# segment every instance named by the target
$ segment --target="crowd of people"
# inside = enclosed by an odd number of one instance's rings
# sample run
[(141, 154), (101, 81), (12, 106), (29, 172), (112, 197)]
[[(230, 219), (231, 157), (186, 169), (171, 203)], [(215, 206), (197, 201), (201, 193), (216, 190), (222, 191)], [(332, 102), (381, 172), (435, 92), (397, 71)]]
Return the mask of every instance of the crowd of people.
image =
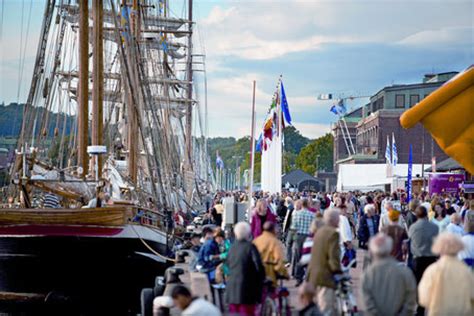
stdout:
[[(280, 195), (255, 194), (253, 206), (248, 214), (248, 221), (237, 222), (232, 231), (223, 231), (222, 217), (217, 215), (223, 198), (234, 197), (238, 203), (246, 198), (242, 193), (219, 193), (208, 205), (207, 224), (201, 235), (193, 235), (193, 250), (196, 254), (193, 268), (207, 274), (211, 283), (225, 283), (226, 299), (229, 315), (259, 315), (267, 278), (271, 281), (273, 290), (277, 287), (279, 278), (293, 279), (298, 289), (300, 315), (337, 315), (336, 299), (337, 275), (343, 273), (345, 266), (362, 261), (363, 269), (359, 291), (364, 315), (474, 315), (474, 201), (463, 197), (418, 195), (407, 201), (403, 194), (363, 193), (358, 192), (325, 194), (284, 193)], [(364, 260), (354, 260), (359, 253), (364, 254)]]

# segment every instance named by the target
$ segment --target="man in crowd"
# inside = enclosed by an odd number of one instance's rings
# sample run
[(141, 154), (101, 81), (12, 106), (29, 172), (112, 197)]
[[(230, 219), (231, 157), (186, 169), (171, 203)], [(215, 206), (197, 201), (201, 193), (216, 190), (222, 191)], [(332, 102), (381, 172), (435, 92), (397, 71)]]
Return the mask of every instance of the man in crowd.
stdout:
[(251, 230), (253, 238), (257, 238), (263, 231), (263, 227), (264, 223), (268, 221), (276, 223), (276, 217), (270, 210), (265, 199), (260, 199), (262, 200), (257, 201), (256, 207), (254, 213), (251, 218)]
[[(418, 285), (424, 272), (428, 266), (436, 261), (437, 257), (433, 254), (431, 250), (434, 238), (436, 237), (439, 231), (438, 226), (428, 221), (426, 208), (420, 205), (416, 210), (417, 220), (410, 228), (408, 232), (408, 236), (410, 240), (410, 249), (413, 257), (412, 268)], [(417, 310), (417, 315), (424, 315), (424, 309), (420, 305)]]
[(288, 278), (288, 272), (285, 266), (285, 262), (283, 246), (281, 242), (276, 236), (276, 227), (274, 223), (270, 222), (266, 222), (264, 225), (264, 230), (262, 234), (253, 241), (259, 252), (265, 269), (266, 277), (272, 280), (274, 287), (277, 287), (277, 276)]
[(462, 226), (461, 225), (461, 216), (457, 213), (453, 213), (450, 217), (450, 223), (446, 228), (446, 232), (449, 232), (457, 235), (461, 238), (464, 234), (464, 230)]
[(340, 262), (341, 256), (339, 241), (339, 234), (337, 230), (339, 223), (339, 212), (335, 209), (329, 209), (324, 212), (324, 219), (325, 225), (318, 229), (314, 237), (313, 247), (311, 251), (311, 259), (308, 268), (308, 282), (316, 288), (316, 300), (322, 313), (329, 316), (336, 315), (336, 310), (335, 303), (336, 299), (335, 294), (336, 285), (334, 279), (334, 275), (341, 272), (341, 266)]
[(199, 251), (198, 256), (198, 262), (197, 266), (200, 271), (208, 274), (209, 278), (211, 282), (215, 279), (215, 269), (218, 263), (216, 259), (220, 253), (218, 245), (214, 239), (214, 233), (212, 229), (206, 226), (202, 233), (205, 240)]
[(175, 305), (182, 311), (181, 316), (219, 316), (222, 314), (217, 307), (211, 303), (201, 298), (193, 297), (189, 289), (182, 285), (176, 285), (173, 289), (171, 295)]
[(373, 257), (373, 261), (364, 272), (361, 283), (362, 297), (365, 307), (364, 315), (376, 316), (379, 315), (414, 315), (416, 304), (416, 283), (412, 273), (409, 269), (397, 263), (391, 255), (393, 240), (385, 234), (379, 233), (369, 241), (369, 250)]
[(265, 271), (257, 248), (249, 241), (251, 237), (251, 232), (250, 225), (245, 222), (240, 222), (235, 225), (234, 230), (235, 240), (228, 253), (227, 262), (229, 269), (229, 274), (226, 289), (226, 296), (229, 307), (229, 311), (230, 315), (237, 315), (242, 316), (249, 315), (255, 315), (256, 307), (261, 301), (262, 296), (263, 284), (265, 277)]
[(295, 234), (295, 237), (293, 247), (293, 265), (292, 269), (293, 271), (293, 275), (297, 281), (296, 286), (298, 286), (302, 283), (304, 275), (304, 270), (302, 266), (298, 264), (301, 258), (302, 252), (303, 244), (306, 238), (310, 235), (310, 231), (311, 223), (314, 218), (314, 213), (308, 210), (308, 200), (304, 198), (301, 202), (302, 209), (296, 211), (293, 215), (291, 229)]

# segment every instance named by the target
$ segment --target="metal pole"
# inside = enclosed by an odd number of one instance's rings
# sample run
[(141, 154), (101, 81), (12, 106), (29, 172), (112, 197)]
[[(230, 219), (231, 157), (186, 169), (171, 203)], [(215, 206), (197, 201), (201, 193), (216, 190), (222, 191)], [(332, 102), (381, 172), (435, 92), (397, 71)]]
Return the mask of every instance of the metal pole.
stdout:
[(88, 103), (89, 94), (88, 87), (89, 63), (89, 14), (88, 1), (79, 1), (79, 71), (78, 94), (78, 159), (77, 163), (83, 170), (81, 177), (85, 179), (88, 169), (89, 157), (87, 153), (88, 137), (88, 112), (89, 114)]
[(255, 139), (254, 135), (255, 131), (255, 115), (256, 117), (255, 108), (255, 100), (256, 86), (256, 82), (254, 79), (253, 83), (253, 87), (252, 108), (252, 112), (251, 133), (251, 152), (250, 159), (251, 163), (249, 186), (249, 210), (251, 206), (252, 196), (253, 187), (254, 175), (254, 171), (255, 149)]

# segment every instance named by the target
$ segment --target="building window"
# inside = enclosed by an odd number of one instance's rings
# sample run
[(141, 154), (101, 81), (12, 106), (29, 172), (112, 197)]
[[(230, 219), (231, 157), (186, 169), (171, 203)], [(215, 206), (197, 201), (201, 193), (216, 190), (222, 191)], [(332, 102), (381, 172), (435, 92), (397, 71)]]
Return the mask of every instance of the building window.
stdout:
[(398, 108), (404, 108), (405, 106), (405, 95), (399, 94), (398, 94), (394, 97), (396, 97), (395, 102), (395, 107)]
[(429, 94), (425, 94), (424, 97), (424, 98), (428, 97)]
[(410, 95), (410, 107), (411, 107), (418, 103), (419, 101), (419, 95)]

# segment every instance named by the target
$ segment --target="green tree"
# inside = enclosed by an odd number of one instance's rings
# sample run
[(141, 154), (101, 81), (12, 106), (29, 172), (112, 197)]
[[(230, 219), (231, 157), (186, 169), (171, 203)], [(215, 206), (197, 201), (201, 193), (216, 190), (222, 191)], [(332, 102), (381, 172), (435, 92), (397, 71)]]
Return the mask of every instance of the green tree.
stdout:
[[(303, 148), (296, 158), (296, 167), (312, 175), (318, 170), (333, 171), (333, 138), (332, 134), (328, 133), (327, 134), (313, 141)], [(316, 165), (319, 161), (319, 166)]]
[(283, 134), (284, 134), (284, 149), (286, 152), (290, 152), (296, 154), (300, 152), (302, 148), (309, 144), (311, 140), (301, 135), (299, 131), (293, 126), (289, 126), (285, 127)]

